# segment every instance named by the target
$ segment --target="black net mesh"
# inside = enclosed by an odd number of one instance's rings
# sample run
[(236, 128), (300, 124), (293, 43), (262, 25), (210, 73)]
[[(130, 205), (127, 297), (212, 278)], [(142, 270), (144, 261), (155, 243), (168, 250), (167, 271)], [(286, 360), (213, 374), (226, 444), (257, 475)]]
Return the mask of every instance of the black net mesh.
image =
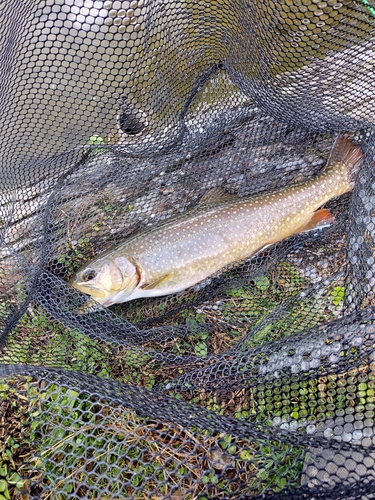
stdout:
[[(144, 0), (122, 1), (67, 0), (11, 0), (0, 3), (0, 323), (1, 327), (0, 406), (0, 499), (196, 499), (221, 498), (370, 499), (375, 497), (375, 130), (375, 4), (373, 0)], [(266, 248), (267, 240), (259, 243), (260, 252), (229, 262), (179, 293), (137, 299), (104, 307), (73, 287), (70, 280), (81, 267), (122, 242), (198, 213), (209, 199), (258, 200), (264, 195), (311, 183), (322, 174), (336, 137), (352, 141), (364, 156), (353, 190), (323, 204), (335, 220), (322, 229), (296, 233)], [(155, 253), (166, 242), (155, 239)]]

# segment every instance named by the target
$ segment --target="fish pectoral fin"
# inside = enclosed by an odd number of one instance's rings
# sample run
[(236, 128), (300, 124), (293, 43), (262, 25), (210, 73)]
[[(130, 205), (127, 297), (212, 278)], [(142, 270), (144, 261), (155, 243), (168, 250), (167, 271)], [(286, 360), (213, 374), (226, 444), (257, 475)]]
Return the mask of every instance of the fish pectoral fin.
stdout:
[(230, 201), (237, 198), (237, 196), (229, 193), (223, 188), (221, 187), (217, 187), (211, 189), (205, 193), (202, 197), (199, 202), (200, 205), (209, 205), (214, 204), (219, 202)]
[(314, 213), (308, 223), (304, 226), (300, 228), (296, 233), (311, 231), (311, 230), (318, 229), (331, 224), (334, 222), (335, 218), (328, 209), (319, 209)]
[(169, 277), (169, 274), (166, 274), (152, 282), (143, 284), (140, 288), (144, 290), (149, 290), (154, 288), (157, 286)]

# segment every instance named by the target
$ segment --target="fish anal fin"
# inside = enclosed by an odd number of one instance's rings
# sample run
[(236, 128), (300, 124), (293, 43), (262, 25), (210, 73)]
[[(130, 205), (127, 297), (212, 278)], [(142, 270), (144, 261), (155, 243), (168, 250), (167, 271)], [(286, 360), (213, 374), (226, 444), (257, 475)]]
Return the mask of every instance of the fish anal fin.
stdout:
[(228, 193), (224, 188), (220, 187), (216, 187), (207, 191), (202, 197), (199, 202), (199, 204), (201, 204), (205, 205), (214, 204), (220, 202), (230, 201), (236, 199), (237, 197), (236, 195)]
[(143, 284), (140, 288), (144, 290), (149, 290), (154, 288), (160, 284), (164, 281), (169, 277), (169, 274), (166, 274), (152, 282)]
[(335, 218), (328, 209), (320, 209), (315, 211), (308, 223), (299, 229), (296, 233), (309, 231), (321, 228), (331, 224), (334, 222)]

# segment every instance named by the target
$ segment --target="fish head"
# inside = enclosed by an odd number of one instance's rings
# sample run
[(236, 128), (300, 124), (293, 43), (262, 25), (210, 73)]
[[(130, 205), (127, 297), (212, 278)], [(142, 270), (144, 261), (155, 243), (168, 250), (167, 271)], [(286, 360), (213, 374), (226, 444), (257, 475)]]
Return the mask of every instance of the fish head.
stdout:
[(140, 280), (140, 270), (135, 261), (131, 258), (126, 256), (116, 257), (109, 257), (99, 258), (82, 267), (70, 280), (71, 285), (80, 291), (91, 296), (96, 301), (105, 307), (126, 301), (126, 297), (132, 293), (137, 286)]

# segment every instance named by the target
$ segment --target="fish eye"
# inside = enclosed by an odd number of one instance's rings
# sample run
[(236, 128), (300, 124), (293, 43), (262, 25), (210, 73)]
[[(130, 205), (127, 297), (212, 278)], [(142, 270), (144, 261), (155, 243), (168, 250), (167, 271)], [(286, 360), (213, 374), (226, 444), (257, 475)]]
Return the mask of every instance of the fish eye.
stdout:
[(96, 277), (96, 272), (93, 270), (87, 270), (82, 276), (82, 277), (84, 281), (89, 281)]

